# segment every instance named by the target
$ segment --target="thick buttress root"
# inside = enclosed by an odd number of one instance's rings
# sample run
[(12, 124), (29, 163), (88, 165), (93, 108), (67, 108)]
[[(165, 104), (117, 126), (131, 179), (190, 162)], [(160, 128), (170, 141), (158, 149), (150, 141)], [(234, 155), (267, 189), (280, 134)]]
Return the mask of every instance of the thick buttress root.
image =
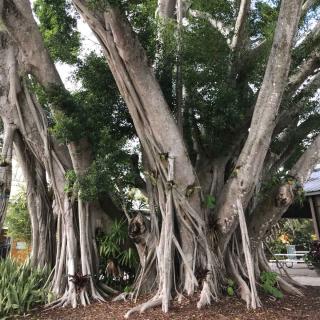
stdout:
[(125, 314), (124, 318), (128, 319), (130, 316), (132, 314), (136, 312), (142, 313), (146, 311), (147, 309), (162, 305), (162, 297), (159, 297), (155, 296), (155, 297), (146, 302), (131, 309)]
[(245, 301), (248, 309), (250, 307), (251, 293), (251, 292), (246, 282), (242, 277), (233, 258), (231, 253), (229, 251), (228, 253), (227, 259), (228, 263), (228, 268), (230, 273), (234, 279), (239, 289), (241, 299)]
[[(168, 156), (168, 166), (166, 174), (166, 183), (162, 183), (158, 186), (159, 194), (159, 200), (162, 217), (162, 226), (158, 244), (156, 249), (157, 255), (158, 277), (157, 281), (158, 285), (158, 292), (153, 298), (146, 302), (133, 308), (126, 313), (125, 317), (127, 318), (134, 312), (143, 312), (149, 308), (161, 305), (164, 313), (168, 312), (169, 308), (169, 304), (172, 299), (173, 288), (177, 291), (177, 284), (174, 260), (177, 253), (183, 267), (179, 269), (179, 278), (182, 290), (184, 290), (190, 295), (194, 293), (199, 284), (195, 276), (196, 260), (200, 257), (206, 261), (207, 273), (204, 280), (200, 297), (197, 307), (200, 308), (211, 303), (213, 300), (217, 300), (217, 285), (216, 272), (218, 259), (214, 257), (210, 250), (204, 230), (204, 223), (200, 218), (198, 214), (189, 204), (184, 195), (181, 194), (174, 184), (174, 159)], [(193, 240), (193, 253), (190, 255), (180, 243), (173, 229), (175, 217), (183, 221), (184, 227), (188, 232), (188, 236)]]

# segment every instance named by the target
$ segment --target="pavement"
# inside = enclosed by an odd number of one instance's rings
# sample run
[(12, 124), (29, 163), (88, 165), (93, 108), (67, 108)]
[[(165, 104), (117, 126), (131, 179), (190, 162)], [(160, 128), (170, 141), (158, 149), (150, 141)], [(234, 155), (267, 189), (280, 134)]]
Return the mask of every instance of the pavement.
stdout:
[[(320, 270), (318, 269), (311, 269), (304, 263), (300, 263), (294, 262), (291, 268), (284, 266), (284, 268), (293, 279), (299, 283), (303, 285), (315, 286), (319, 286), (320, 288)], [(275, 263), (270, 263), (271, 269), (275, 271), (279, 271)], [(291, 263), (287, 265), (291, 266)]]

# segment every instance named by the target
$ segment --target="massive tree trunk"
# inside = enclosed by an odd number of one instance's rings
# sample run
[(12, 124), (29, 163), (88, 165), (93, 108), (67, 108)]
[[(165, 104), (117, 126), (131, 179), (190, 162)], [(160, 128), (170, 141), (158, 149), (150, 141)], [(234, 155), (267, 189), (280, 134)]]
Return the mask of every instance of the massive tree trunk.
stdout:
[[(219, 245), (224, 255), (227, 268), (235, 279), (240, 289), (241, 296), (253, 309), (260, 304), (256, 288), (256, 280), (259, 275), (259, 268), (252, 255), (252, 250), (246, 224), (245, 212), (255, 192), (259, 187), (259, 182), (276, 123), (276, 119), (284, 90), (286, 86), (290, 66), (291, 54), (291, 49), (299, 20), (302, 2), (300, 0), (295, 2), (283, 0), (281, 4), (280, 11), (276, 28), (273, 43), (263, 81), (257, 98), (247, 139), (241, 151), (234, 168), (219, 197), (216, 212), (217, 222), (220, 233)], [(248, 277), (250, 288), (242, 279)], [(247, 1), (241, 1), (245, 8)], [(242, 264), (246, 265), (246, 271), (243, 270)]]
[[(24, 161), (20, 164), (25, 167), (24, 173), (28, 182), (28, 200), (34, 234), (34, 247), (32, 255), (32, 263), (38, 262), (42, 265), (52, 265), (52, 261), (54, 253), (55, 235), (50, 233), (54, 231), (53, 221), (53, 217), (50, 217), (50, 202), (48, 197), (44, 168), (45, 167), (50, 177), (52, 184), (59, 178), (59, 173), (63, 167), (62, 163), (66, 161), (62, 155), (62, 162), (58, 159), (63, 153), (62, 149), (58, 147), (50, 153), (48, 151), (49, 143), (45, 119), (42, 110), (39, 110), (34, 98), (30, 95), (26, 83), (20, 78), (20, 71), (17, 59), (19, 52), (7, 32), (1, 32), (1, 58), (0, 65), (1, 73), (9, 76), (0, 78), (1, 90), (1, 100), (0, 115), (4, 123), (9, 123), (19, 131), (23, 137), (23, 144), (21, 141), (19, 149), (22, 161), (30, 160), (32, 164), (30, 169)], [(21, 138), (17, 133), (14, 137), (17, 144)], [(55, 171), (55, 180), (52, 179), (52, 171)], [(49, 244), (45, 241), (39, 242), (45, 239), (51, 239)], [(27, 148), (29, 160), (24, 153)], [(48, 246), (48, 249), (44, 245)]]
[[(13, 141), (15, 133), (15, 129), (16, 129), (14, 125), (3, 121), (4, 133), (2, 149), (1, 153), (0, 166), (0, 231), (1, 231), (5, 217), (11, 190), (12, 176), (12, 161)], [(5, 106), (4, 106), (1, 101), (0, 106), (1, 112)]]
[[(201, 198), (198, 186), (198, 181), (188, 156), (184, 142), (152, 71), (148, 64), (146, 55), (132, 31), (128, 23), (116, 8), (109, 8), (104, 12), (91, 11), (86, 1), (73, 1), (79, 11), (88, 23), (102, 45), (107, 61), (117, 83), (119, 89), (127, 105), (151, 169), (149, 173), (156, 185), (160, 207), (159, 213), (151, 219), (156, 223), (154, 230), (158, 229), (158, 225), (162, 225), (159, 235), (157, 252), (159, 271), (159, 290), (154, 299), (142, 307), (144, 309), (152, 305), (162, 304), (163, 311), (167, 312), (173, 286), (174, 271), (171, 265), (174, 259), (174, 246), (179, 254), (183, 266), (178, 272), (182, 287), (188, 294), (192, 294), (199, 283), (194, 275), (199, 265), (209, 270), (203, 290), (213, 293), (202, 296), (200, 305), (210, 303), (211, 297), (216, 297), (216, 265), (215, 258), (210, 250), (206, 235), (206, 229), (204, 213), (201, 206)], [(180, 225), (176, 230), (172, 229), (174, 220)], [(132, 311), (141, 310), (139, 306)]]
[[(91, 204), (83, 204), (81, 198), (77, 195), (70, 198), (64, 193), (65, 173), (67, 169), (80, 166), (82, 171), (89, 168), (91, 162), (81, 162), (81, 157), (86, 158), (86, 154), (79, 154), (70, 161), (70, 154), (75, 150), (82, 152), (82, 144), (86, 141), (71, 142), (67, 145), (69, 154), (62, 158), (58, 155), (57, 148), (53, 147), (53, 141), (49, 135), (46, 121), (42, 111), (35, 97), (28, 92), (28, 88), (24, 85), (22, 90), (26, 99), (40, 137), (40, 144), (44, 149), (43, 162), (50, 179), (55, 197), (55, 205), (54, 210), (58, 217), (57, 235), (58, 245), (57, 256), (53, 281), (53, 291), (59, 295), (65, 293), (62, 298), (57, 301), (57, 305), (65, 305), (70, 304), (74, 307), (78, 304), (78, 296), (82, 305), (86, 305), (91, 298), (100, 300), (104, 299), (97, 293), (93, 280), (94, 272), (98, 267), (98, 258), (91, 260), (92, 256), (97, 256), (96, 251), (91, 255), (87, 251), (83, 251), (84, 246), (95, 248), (94, 241), (95, 212), (101, 213), (99, 202), (95, 201)], [(14, 40), (19, 52), (19, 61), (24, 73), (33, 75), (49, 94), (56, 88), (66, 92), (58, 73), (45, 47), (37, 25), (34, 19), (29, 2), (13, 1), (2, 1), (1, 11), (2, 19), (10, 36)], [(89, 277), (90, 288), (85, 286), (79, 289), (75, 283), (77, 276), (85, 276)], [(81, 223), (80, 227), (89, 232), (89, 236), (80, 233), (80, 254), (78, 254), (77, 240), (79, 233), (76, 226), (79, 219)], [(66, 105), (54, 105), (52, 111), (58, 110), (65, 113)], [(84, 268), (84, 265), (92, 264), (92, 268)], [(21, 134), (26, 135), (27, 131), (23, 129)], [(68, 282), (63, 275), (68, 274)], [(91, 148), (88, 143), (86, 152)], [(28, 141), (31, 146), (35, 141)], [(20, 121), (22, 127), (24, 122)], [(86, 274), (82, 273), (86, 270)]]
[[(151, 169), (149, 173), (156, 188), (162, 219), (162, 227), (158, 239), (159, 292), (151, 302), (133, 309), (132, 311), (144, 310), (150, 306), (161, 303), (164, 311), (168, 311), (168, 302), (170, 295), (172, 269), (170, 265), (172, 260), (172, 245), (167, 236), (173, 237), (174, 245), (181, 243), (180, 253), (186, 271), (194, 264), (196, 259), (192, 252), (198, 245), (195, 235), (206, 242), (202, 248), (204, 252), (209, 248), (206, 228), (203, 223), (207, 221), (207, 216), (201, 205), (201, 195), (197, 190), (200, 186), (186, 151), (185, 145), (151, 70), (148, 65), (146, 56), (127, 22), (116, 8), (108, 6), (104, 12), (91, 9), (85, 0), (73, 0), (76, 8), (88, 23), (102, 45), (107, 61), (131, 115)], [(226, 263), (232, 263), (230, 271), (239, 282), (244, 299), (253, 307), (260, 305), (255, 286), (255, 272), (250, 250), (250, 245), (245, 218), (245, 211), (252, 197), (260, 176), (276, 123), (276, 118), (288, 77), (291, 48), (299, 19), (302, 0), (290, 1), (286, 0), (282, 2), (273, 44), (264, 78), (255, 107), (248, 137), (238, 159), (234, 170), (222, 191), (217, 208), (219, 229), (221, 233), (220, 247), (226, 254)], [(242, 1), (231, 46), (232, 51), (240, 50), (245, 44), (245, 18), (249, 9), (249, 1)], [(198, 263), (215, 273), (215, 267), (209, 265), (215, 257), (208, 253), (202, 253), (205, 262)], [(210, 282), (205, 281), (199, 306), (211, 301), (205, 298), (208, 282), (211, 292), (217, 292)], [(197, 284), (192, 282), (192, 272), (190, 278), (183, 281), (183, 288), (191, 294)], [(215, 170), (213, 178), (221, 185), (224, 178), (224, 171)], [(231, 247), (225, 251), (231, 237), (242, 245), (241, 250)], [(205, 189), (210, 193), (220, 195), (219, 187), (211, 185)], [(249, 277), (250, 287), (242, 279), (245, 275)], [(234, 233), (238, 225), (240, 217), (240, 233)], [(221, 168), (225, 169), (228, 159), (224, 159)], [(171, 228), (174, 220), (177, 225), (177, 230)], [(247, 271), (243, 269), (242, 259), (244, 259)], [(201, 179), (207, 185), (206, 179)], [(173, 182), (170, 180), (174, 174)]]
[[(260, 271), (271, 271), (266, 259), (262, 244), (267, 235), (269, 234), (273, 226), (277, 224), (279, 220), (292, 204), (302, 191), (302, 186), (308, 178), (314, 166), (319, 162), (320, 156), (320, 136), (318, 135), (313, 142), (302, 155), (290, 171), (280, 186), (276, 186), (266, 192), (264, 196), (256, 205), (248, 219), (248, 231), (251, 245), (251, 249), (257, 268), (256, 277), (259, 278)], [(290, 294), (302, 294), (293, 284), (297, 284), (289, 278), (286, 279), (279, 276), (278, 281), (281, 289)]]
[(29, 214), (31, 219), (32, 233), (32, 250), (30, 260), (31, 264), (36, 267), (45, 267), (43, 266), (53, 267), (55, 259), (56, 242), (55, 221), (52, 211), (52, 200), (50, 197), (47, 185), (45, 168), (33, 154), (29, 150), (19, 132), (15, 136), (15, 150), (18, 156), (20, 166), (21, 166), (25, 180), (27, 184), (27, 203)]
[[(81, 290), (80, 295), (80, 299), (83, 305), (89, 302), (88, 294), (94, 299), (103, 301), (103, 298), (100, 294), (95, 286), (95, 282), (94, 275), (96, 275), (98, 271), (99, 262), (97, 248), (95, 244), (96, 217), (91, 209), (93, 205), (97, 206), (97, 204), (84, 199), (83, 200), (81, 185), (76, 196), (78, 199), (78, 212), (79, 234), (81, 265), (81, 271), (82, 275), (88, 275), (89, 277), (90, 288), (88, 292), (85, 290)], [(73, 144), (69, 144), (69, 148), (74, 170), (79, 179), (85, 175), (93, 160), (91, 152), (91, 147), (86, 139), (82, 139), (77, 145)]]
[(238, 199), (245, 210), (252, 196), (262, 170), (264, 161), (268, 150), (276, 123), (276, 118), (283, 94), (287, 81), (290, 64), (291, 54), (291, 49), (293, 41), (300, 15), (302, 0), (293, 1), (283, 0), (281, 6), (273, 43), (263, 81), (260, 89), (255, 107), (247, 140), (241, 152), (234, 169), (233, 173), (225, 185), (222, 195), (219, 200), (217, 209), (219, 229), (222, 235), (221, 240), (221, 248), (225, 249), (232, 234), (238, 224), (238, 212), (236, 203)]
[(160, 17), (164, 19), (169, 19), (174, 17), (174, 13), (176, 5), (176, 0), (158, 0), (158, 7), (157, 12), (159, 16)]
[[(100, 43), (122, 96), (127, 105), (142, 146), (151, 212), (150, 223), (138, 216), (131, 220), (130, 229), (132, 238), (136, 240), (142, 267), (136, 283), (136, 294), (140, 292), (142, 282), (147, 278), (143, 291), (153, 289), (154, 282), (158, 290), (151, 300), (130, 310), (126, 316), (136, 311), (143, 311), (152, 306), (161, 305), (164, 312), (168, 311), (170, 302), (176, 289), (192, 294), (201, 286), (199, 308), (217, 298), (219, 284), (225, 273), (223, 261), (229, 274), (239, 286), (241, 297), (253, 308), (259, 306), (256, 284), (260, 271), (268, 268), (260, 244), (268, 228), (274, 223), (293, 200), (290, 184), (286, 183), (280, 189), (277, 206), (266, 198), (256, 206), (254, 192), (258, 189), (266, 157), (278, 120), (277, 116), (283, 93), (287, 84), (291, 49), (300, 15), (302, 0), (283, 0), (281, 6), (273, 43), (264, 78), (257, 99), (248, 136), (231, 175), (223, 188), (228, 163), (231, 155), (201, 159), (194, 170), (181, 131), (173, 116), (150, 66), (145, 53), (127, 21), (117, 7), (106, 6), (105, 10), (95, 10), (92, 4), (85, 0), (73, 0), (74, 5), (88, 23)], [(81, 188), (75, 193), (64, 196), (65, 170), (73, 167), (79, 179), (85, 175), (92, 161), (92, 153), (88, 139), (70, 143), (67, 151), (58, 153), (58, 148), (47, 132), (47, 126), (41, 108), (17, 73), (17, 62), (11, 58), (17, 56), (25, 72), (33, 74), (42, 86), (48, 91), (54, 87), (64, 88), (60, 78), (45, 48), (28, 3), (16, 0), (0, 2), (1, 14), (7, 29), (19, 49), (11, 50), (4, 73), (10, 74), (10, 103), (13, 107), (1, 115), (9, 123), (14, 123), (22, 134), (27, 148), (37, 158), (32, 158), (39, 173), (39, 181), (43, 181), (43, 172), (37, 167), (45, 167), (53, 187), (55, 198), (54, 210), (57, 214), (57, 257), (52, 291), (62, 296), (55, 304), (76, 306), (79, 300), (85, 306), (91, 298), (103, 300), (92, 277), (96, 271), (97, 257), (94, 241), (96, 203), (88, 202), (83, 196)], [(245, 29), (251, 1), (241, 0), (230, 48), (233, 56), (230, 68), (231, 82), (235, 87), (239, 64), (248, 40)], [(318, 138), (292, 170), (291, 174), (302, 182), (306, 177), (306, 170), (319, 155), (315, 150), (319, 143)], [(182, 23), (183, 14), (180, 6), (188, 1), (158, 0), (158, 15), (165, 19), (174, 17), (174, 8), (177, 1), (178, 24)], [(212, 215), (203, 205), (205, 194), (218, 198), (217, 216)], [(181, 111), (182, 105), (182, 90), (181, 65), (178, 60), (177, 77), (177, 95)], [(89, 275), (87, 285), (80, 288), (75, 279)], [(36, 192), (38, 181), (29, 179), (32, 192)], [(251, 214), (247, 231), (246, 212), (250, 203)], [(289, 291), (293, 291), (288, 283), (281, 279), (281, 285)], [(240, 148), (242, 138), (247, 134), (244, 130), (235, 148)], [(153, 270), (157, 266), (157, 277), (155, 282)], [(301, 76), (290, 82), (301, 83)], [(60, 111), (64, 112), (63, 106), (54, 106)], [(219, 240), (213, 228), (219, 229)], [(262, 222), (261, 228), (256, 228), (258, 221)]]

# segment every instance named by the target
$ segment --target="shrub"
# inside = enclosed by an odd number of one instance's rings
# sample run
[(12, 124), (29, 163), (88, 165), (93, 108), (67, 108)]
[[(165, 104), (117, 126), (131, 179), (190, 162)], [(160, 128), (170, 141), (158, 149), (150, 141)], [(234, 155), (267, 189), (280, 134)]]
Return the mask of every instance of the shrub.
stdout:
[(28, 264), (19, 265), (18, 263), (8, 259), (0, 260), (0, 317), (3, 317), (14, 314), (23, 314), (27, 312), (36, 305), (45, 303), (48, 295), (48, 289), (46, 283), (49, 273), (48, 269), (33, 268)]
[(115, 279), (112, 277), (106, 278), (107, 282), (113, 286), (117, 286), (117, 282), (119, 282), (120, 287), (118, 288), (122, 289), (126, 286), (130, 286), (131, 282), (133, 281), (138, 263), (138, 258), (136, 250), (130, 242), (128, 238), (128, 234), (127, 225), (126, 221), (118, 221), (116, 220), (113, 224), (109, 233), (107, 234), (101, 234), (98, 238), (98, 245), (102, 263), (102, 267), (105, 268), (110, 261), (119, 267), (120, 273), (120, 279)]
[(30, 243), (31, 239), (31, 223), (30, 218), (27, 207), (26, 195), (25, 192), (21, 192), (10, 201), (6, 218), (5, 223), (8, 228), (8, 235), (15, 239), (18, 239)]
[[(313, 239), (313, 228), (312, 223), (310, 219), (282, 219), (278, 224), (273, 230), (271, 234), (267, 239), (267, 243), (272, 253), (287, 253), (287, 245), (295, 245), (301, 249), (298, 250), (309, 250), (310, 246), (310, 241), (314, 240)], [(269, 254), (268, 258), (273, 259)]]
[(310, 252), (305, 255), (304, 259), (307, 264), (311, 264), (315, 266), (319, 266), (320, 268), (320, 241), (314, 241), (311, 243), (311, 247)]
[(229, 279), (227, 281), (227, 292), (228, 296), (234, 296), (235, 286), (235, 284), (233, 280)]
[(283, 298), (283, 293), (276, 287), (277, 281), (277, 273), (273, 272), (262, 272), (260, 277), (262, 289), (268, 294), (269, 294), (279, 299)]

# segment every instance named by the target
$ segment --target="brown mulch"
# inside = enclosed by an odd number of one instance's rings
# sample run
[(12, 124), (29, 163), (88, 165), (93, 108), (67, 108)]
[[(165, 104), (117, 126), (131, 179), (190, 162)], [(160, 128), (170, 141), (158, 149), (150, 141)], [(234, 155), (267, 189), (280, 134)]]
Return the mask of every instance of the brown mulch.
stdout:
[[(290, 319), (299, 319), (320, 320), (320, 287), (307, 287), (303, 292), (303, 297), (287, 296), (281, 300), (275, 300), (268, 296), (262, 296), (263, 307), (256, 310), (247, 310), (245, 305), (238, 297), (226, 297), (208, 307), (201, 310), (197, 310), (196, 305), (196, 298), (189, 299), (185, 298), (180, 305), (176, 300), (167, 315), (163, 314), (160, 307), (148, 310), (143, 314), (133, 314), (129, 319), (138, 319), (151, 320), (164, 319), (168, 320), (175, 319), (187, 319), (244, 320), (259, 319), (272, 320), (279, 319), (283, 320)], [(40, 310), (36, 311), (31, 315), (19, 318), (19, 319), (60, 320), (64, 319), (71, 320), (122, 319), (124, 315), (130, 308), (134, 306), (133, 302), (108, 302), (104, 303), (95, 303), (85, 308), (81, 307), (74, 309), (67, 308), (50, 310)]]

